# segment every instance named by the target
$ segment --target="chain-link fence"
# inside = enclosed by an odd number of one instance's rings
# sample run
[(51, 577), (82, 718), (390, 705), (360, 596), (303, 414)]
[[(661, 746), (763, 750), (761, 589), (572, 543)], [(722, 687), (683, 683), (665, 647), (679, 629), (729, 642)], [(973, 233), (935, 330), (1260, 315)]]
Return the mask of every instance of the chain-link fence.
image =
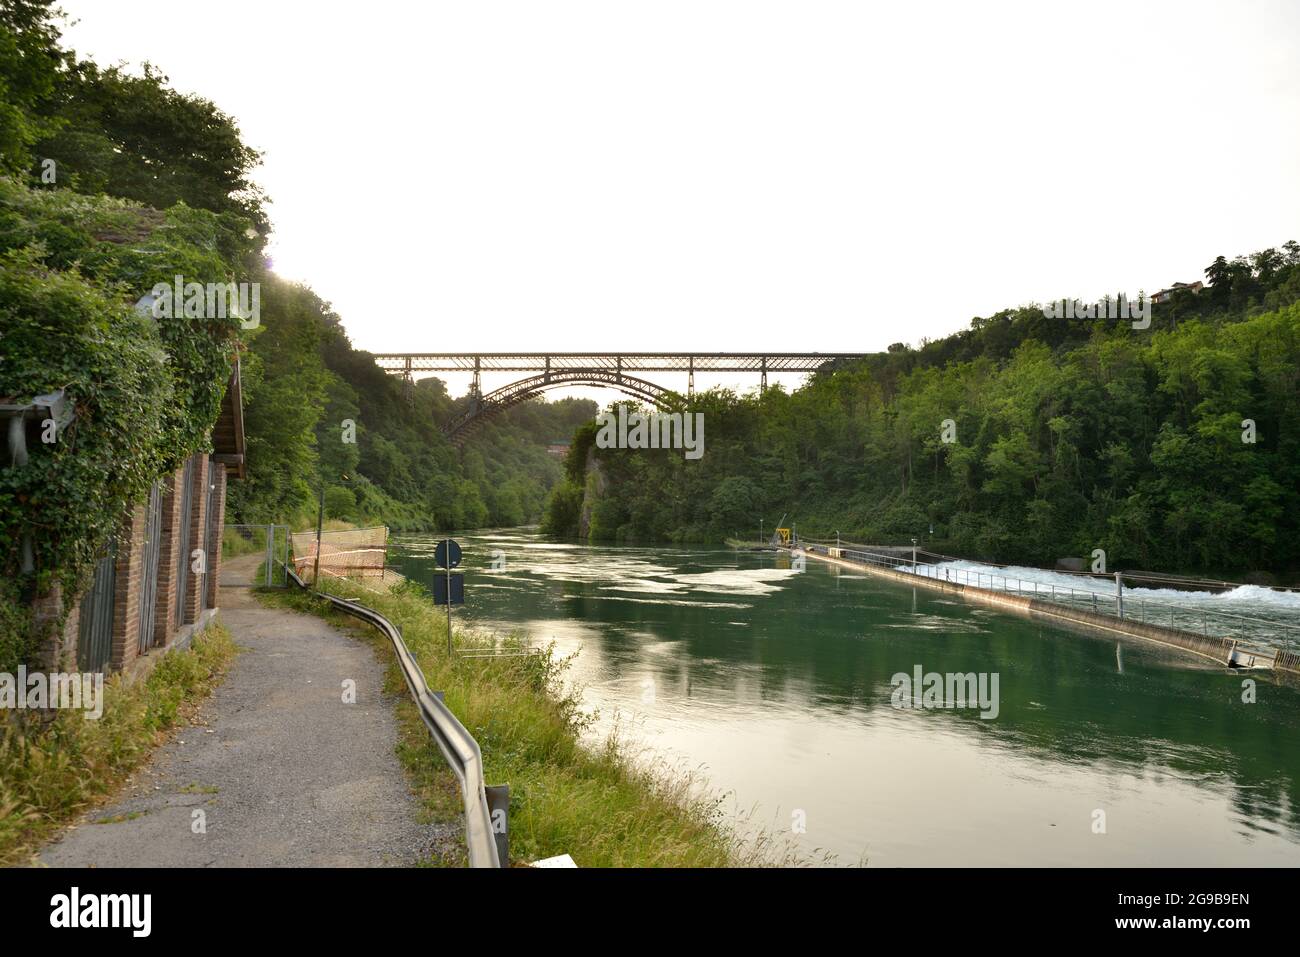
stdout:
[(289, 560), (290, 535), (287, 526), (271, 525), (225, 524), (223, 535), (219, 583), (221, 587), (283, 587), (287, 584), (286, 567)]
[(318, 563), (322, 577), (381, 578), (385, 575), (388, 529), (384, 526), (366, 528), (328, 531), (319, 532), (319, 563), (317, 550), (318, 534), (314, 529), (292, 534), (293, 565), (296, 573), (309, 583), (315, 584), (315, 574)]

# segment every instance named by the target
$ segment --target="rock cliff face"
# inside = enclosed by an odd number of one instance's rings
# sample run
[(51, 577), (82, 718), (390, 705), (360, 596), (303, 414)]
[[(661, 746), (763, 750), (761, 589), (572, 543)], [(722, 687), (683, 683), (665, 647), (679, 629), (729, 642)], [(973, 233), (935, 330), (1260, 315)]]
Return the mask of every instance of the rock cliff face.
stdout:
[(588, 449), (586, 460), (584, 494), (578, 522), (578, 539), (585, 541), (589, 539), (592, 512), (598, 499), (606, 493), (608, 481), (595, 454), (594, 444)]

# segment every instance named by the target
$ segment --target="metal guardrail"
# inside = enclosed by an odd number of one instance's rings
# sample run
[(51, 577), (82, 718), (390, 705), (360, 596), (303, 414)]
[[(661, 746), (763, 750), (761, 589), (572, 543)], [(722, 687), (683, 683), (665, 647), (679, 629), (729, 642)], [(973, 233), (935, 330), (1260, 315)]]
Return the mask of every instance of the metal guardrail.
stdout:
[[(505, 844), (505, 829), (495, 832), (484, 779), (481, 750), (475, 739), (444, 703), (439, 693), (430, 691), (423, 673), (396, 626), (379, 613), (360, 604), (312, 589), (290, 568), (285, 568), (290, 580), (297, 586), (327, 601), (337, 609), (372, 625), (382, 632), (392, 643), (404, 678), (424, 722), (462, 786), (469, 866), (480, 868), (497, 868), (508, 865), (508, 851)], [(507, 810), (499, 807), (497, 811), (505, 818)]]

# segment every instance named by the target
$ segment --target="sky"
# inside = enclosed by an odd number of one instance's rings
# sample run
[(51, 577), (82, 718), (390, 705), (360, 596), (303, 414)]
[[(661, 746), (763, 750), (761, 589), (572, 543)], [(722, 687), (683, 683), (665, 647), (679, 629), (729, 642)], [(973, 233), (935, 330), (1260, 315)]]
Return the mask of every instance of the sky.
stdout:
[(1300, 236), (1300, 3), (1255, 1), (1086, 3), (590, 2), (361, 3), (224, 0), (60, 0), (77, 23), (65, 32), (65, 44), (102, 64), (154, 62), (180, 91), (204, 95), (237, 120), (246, 142), (266, 154), (256, 178), (272, 199), (270, 253), (277, 273), (309, 284), (338, 311), (355, 346), (372, 351), (874, 351), (958, 332), (974, 317), (1034, 301), (1137, 292), (1195, 280), (1215, 256), (1247, 253)]

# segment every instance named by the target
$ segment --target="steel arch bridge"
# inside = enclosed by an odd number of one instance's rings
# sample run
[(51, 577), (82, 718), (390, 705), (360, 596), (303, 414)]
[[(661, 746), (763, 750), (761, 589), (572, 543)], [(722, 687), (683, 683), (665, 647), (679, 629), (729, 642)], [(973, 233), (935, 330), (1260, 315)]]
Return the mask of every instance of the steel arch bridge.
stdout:
[[(624, 353), (390, 353), (373, 355), (378, 367), (412, 382), (415, 373), (440, 371), (472, 373), (470, 409), (443, 426), (443, 431), (457, 446), (496, 414), (553, 388), (576, 385), (607, 386), (666, 410), (682, 405), (683, 395), (655, 384), (638, 374), (649, 372), (675, 372), (688, 374), (688, 399), (694, 392), (694, 372), (754, 372), (760, 375), (760, 387), (765, 390), (768, 372), (812, 372), (833, 368), (846, 361), (865, 357), (865, 353), (680, 353), (660, 352)], [(482, 372), (523, 372), (531, 375), (484, 395), (481, 390)]]

